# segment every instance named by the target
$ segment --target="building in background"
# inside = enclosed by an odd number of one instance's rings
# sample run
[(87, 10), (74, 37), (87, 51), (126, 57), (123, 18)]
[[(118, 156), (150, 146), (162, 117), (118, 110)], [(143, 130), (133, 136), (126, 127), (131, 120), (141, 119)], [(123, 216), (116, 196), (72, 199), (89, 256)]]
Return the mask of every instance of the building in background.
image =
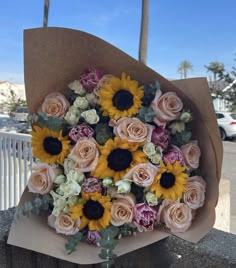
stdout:
[(226, 98), (227, 94), (226, 92), (230, 89), (229, 85), (230, 84), (222, 80), (218, 80), (216, 81), (208, 81), (211, 92), (211, 94), (215, 111), (224, 111), (226, 112), (231, 110), (232, 102), (231, 102)]

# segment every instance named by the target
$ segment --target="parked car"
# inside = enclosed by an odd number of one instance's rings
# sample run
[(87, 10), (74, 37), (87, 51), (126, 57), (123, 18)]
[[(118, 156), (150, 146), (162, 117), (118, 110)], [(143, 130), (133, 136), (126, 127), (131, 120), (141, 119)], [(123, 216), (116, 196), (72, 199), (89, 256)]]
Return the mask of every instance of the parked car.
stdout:
[(18, 122), (18, 121), (13, 118), (5, 116), (6, 117), (1, 116), (0, 119), (0, 131), (9, 132), (21, 132), (26, 128), (26, 124)]
[(217, 112), (216, 114), (217, 120), (219, 127), (222, 140), (224, 140), (227, 138), (235, 138), (236, 136), (236, 113), (224, 112)]
[(14, 115), (14, 117), (17, 121), (22, 122), (26, 122), (28, 117), (28, 111), (27, 107), (18, 107), (15, 112)]

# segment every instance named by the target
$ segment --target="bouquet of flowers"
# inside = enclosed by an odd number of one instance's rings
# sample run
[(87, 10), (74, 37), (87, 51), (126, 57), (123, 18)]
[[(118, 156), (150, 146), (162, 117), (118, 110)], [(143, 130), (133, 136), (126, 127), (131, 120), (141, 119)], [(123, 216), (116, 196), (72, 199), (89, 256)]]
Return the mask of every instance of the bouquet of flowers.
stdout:
[(201, 153), (199, 142), (195, 137), (193, 122), (196, 115), (183, 102), (180, 95), (173, 91), (163, 91), (161, 83), (157, 80), (142, 85), (142, 78), (134, 80), (125, 69), (118, 76), (108, 70), (91, 66), (82, 66), (83, 71), (77, 74), (76, 80), (70, 81), (64, 89), (56, 90), (44, 95), (30, 118), (32, 125), (32, 144), (33, 154), (36, 160), (28, 184), (28, 190), (34, 196), (19, 208), (18, 215), (38, 214), (45, 209), (48, 224), (53, 232), (67, 236), (65, 247), (68, 253), (75, 252), (78, 244), (88, 243), (100, 247), (100, 258), (108, 260), (115, 256), (113, 251), (119, 241), (125, 237), (159, 230), (174, 234), (185, 233), (198, 216), (198, 209), (204, 206), (206, 187), (204, 171), (199, 168)]

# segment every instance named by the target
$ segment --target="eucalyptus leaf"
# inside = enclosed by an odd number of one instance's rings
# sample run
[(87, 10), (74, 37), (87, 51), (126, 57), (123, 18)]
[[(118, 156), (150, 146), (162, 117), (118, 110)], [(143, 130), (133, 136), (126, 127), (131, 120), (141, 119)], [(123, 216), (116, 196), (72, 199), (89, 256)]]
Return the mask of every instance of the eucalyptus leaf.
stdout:
[(96, 136), (96, 141), (101, 145), (105, 144), (107, 140), (113, 137), (113, 133), (111, 129), (107, 124), (108, 123), (98, 123), (95, 128)]
[(146, 122), (148, 123), (153, 121), (155, 114), (155, 113), (151, 107), (142, 107), (139, 111), (138, 115), (137, 116), (142, 122)]
[(66, 249), (68, 254), (70, 254), (75, 251), (77, 246), (80, 242), (82, 240), (83, 234), (80, 232), (79, 232), (74, 235), (69, 237), (67, 243), (66, 242), (65, 247)]

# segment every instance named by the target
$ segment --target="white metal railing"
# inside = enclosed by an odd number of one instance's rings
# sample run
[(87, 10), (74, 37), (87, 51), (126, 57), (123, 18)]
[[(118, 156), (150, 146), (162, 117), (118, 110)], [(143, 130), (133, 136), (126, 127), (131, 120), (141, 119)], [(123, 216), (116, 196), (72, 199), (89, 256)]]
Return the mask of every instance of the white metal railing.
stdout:
[(0, 210), (4, 210), (9, 208), (18, 204), (21, 195), (24, 189), (27, 184), (27, 181), (32, 169), (33, 160), (31, 144), (31, 135), (25, 134), (2, 132), (0, 130)]

